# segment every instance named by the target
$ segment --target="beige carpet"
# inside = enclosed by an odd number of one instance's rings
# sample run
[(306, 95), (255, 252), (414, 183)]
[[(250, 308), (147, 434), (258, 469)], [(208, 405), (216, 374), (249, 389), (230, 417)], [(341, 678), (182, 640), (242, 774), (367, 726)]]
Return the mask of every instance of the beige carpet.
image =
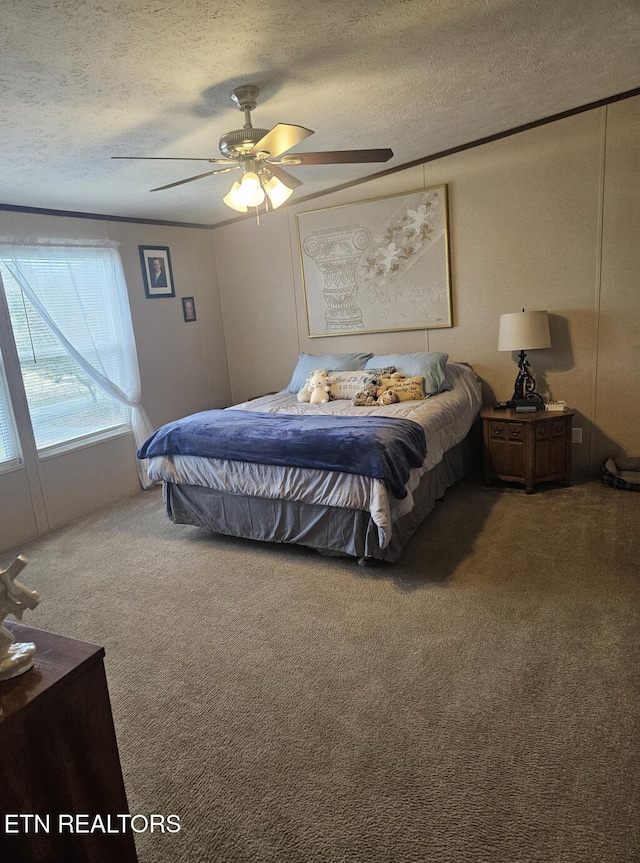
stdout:
[[(354, 560), (326, 559), (304, 548), (254, 544), (171, 524), (163, 513), (158, 489), (145, 492), (14, 550), (31, 558), (22, 580), (42, 593), (42, 602), (23, 622), (107, 646), (106, 667), (131, 813), (179, 814), (183, 828), (176, 835), (142, 834), (137, 841), (141, 863), (423, 863), (629, 863), (640, 858), (639, 701), (640, 495), (585, 481), (567, 489), (549, 486), (531, 496), (503, 484), (487, 490), (471, 478), (450, 490), (397, 564), (360, 567)], [(0, 565), (7, 566), (15, 554), (4, 553)]]

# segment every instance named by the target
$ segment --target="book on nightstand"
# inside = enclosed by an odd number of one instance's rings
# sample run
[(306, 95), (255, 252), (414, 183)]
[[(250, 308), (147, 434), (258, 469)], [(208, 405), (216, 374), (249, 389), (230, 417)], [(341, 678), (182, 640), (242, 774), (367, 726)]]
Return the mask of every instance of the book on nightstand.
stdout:
[(544, 408), (548, 411), (563, 411), (567, 410), (567, 405), (565, 401), (552, 401), (545, 403)]

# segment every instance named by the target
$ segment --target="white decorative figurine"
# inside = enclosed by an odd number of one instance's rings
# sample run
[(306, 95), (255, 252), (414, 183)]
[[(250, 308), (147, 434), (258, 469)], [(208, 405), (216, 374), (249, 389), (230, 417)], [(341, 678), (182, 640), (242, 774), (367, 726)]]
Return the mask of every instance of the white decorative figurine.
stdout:
[(34, 643), (16, 643), (13, 634), (3, 625), (5, 617), (9, 614), (13, 614), (20, 621), (25, 609), (33, 609), (40, 603), (40, 597), (37, 592), (28, 588), (16, 579), (17, 574), (28, 564), (28, 559), (20, 555), (7, 570), (0, 570), (0, 680), (8, 679), (22, 674), (33, 666), (33, 658), (36, 648)]

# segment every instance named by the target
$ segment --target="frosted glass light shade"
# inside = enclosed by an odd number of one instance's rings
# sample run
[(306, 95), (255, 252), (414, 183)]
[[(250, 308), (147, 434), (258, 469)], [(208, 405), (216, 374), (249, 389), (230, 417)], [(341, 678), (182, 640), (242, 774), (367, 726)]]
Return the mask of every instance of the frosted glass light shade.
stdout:
[(289, 198), (293, 191), (285, 185), (278, 179), (272, 176), (266, 184), (265, 189), (268, 195), (274, 209), (278, 207), (282, 204)]
[(547, 310), (539, 310), (504, 314), (500, 316), (498, 348), (499, 351), (518, 351), (547, 348), (551, 345)]
[(244, 174), (238, 190), (233, 195), (234, 201), (239, 204), (243, 204), (248, 207), (258, 207), (264, 200), (265, 194), (257, 174), (251, 171), (249, 171)]
[(239, 202), (236, 197), (237, 193), (240, 188), (240, 183), (236, 181), (226, 196), (223, 197), (223, 201), (226, 205), (235, 210), (241, 212), (246, 213), (248, 210), (247, 206)]

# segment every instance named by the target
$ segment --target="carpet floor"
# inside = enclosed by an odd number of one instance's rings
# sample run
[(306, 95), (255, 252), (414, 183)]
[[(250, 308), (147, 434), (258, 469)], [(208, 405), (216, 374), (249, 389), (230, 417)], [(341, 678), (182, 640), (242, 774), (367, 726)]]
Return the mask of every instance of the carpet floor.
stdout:
[(2, 555), (4, 569), (19, 552), (31, 560), (21, 579), (43, 595), (39, 608), (25, 614), (24, 623), (106, 646), (106, 668), (130, 812), (179, 815), (181, 831), (136, 836), (140, 863), (533, 863), (629, 863), (640, 858), (639, 689), (640, 495), (610, 489), (593, 480), (567, 487), (544, 486), (532, 496), (506, 484), (487, 488), (471, 477), (449, 490), (397, 563), (361, 567), (351, 559), (325, 558), (308, 549), (247, 542), (168, 522), (158, 488), (139, 494)]

